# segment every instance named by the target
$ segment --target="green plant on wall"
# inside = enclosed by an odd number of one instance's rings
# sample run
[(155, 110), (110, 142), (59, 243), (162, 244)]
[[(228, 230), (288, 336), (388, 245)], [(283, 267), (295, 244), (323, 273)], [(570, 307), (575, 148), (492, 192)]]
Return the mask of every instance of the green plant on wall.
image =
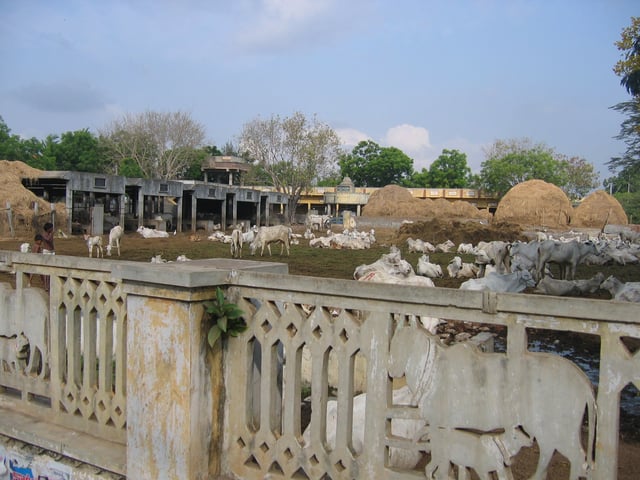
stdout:
[(243, 311), (234, 303), (228, 302), (225, 298), (224, 293), (220, 287), (217, 287), (215, 300), (204, 302), (205, 312), (206, 317), (211, 321), (207, 337), (207, 341), (212, 348), (220, 337), (225, 338), (229, 336), (236, 337), (247, 329), (246, 323), (242, 317)]

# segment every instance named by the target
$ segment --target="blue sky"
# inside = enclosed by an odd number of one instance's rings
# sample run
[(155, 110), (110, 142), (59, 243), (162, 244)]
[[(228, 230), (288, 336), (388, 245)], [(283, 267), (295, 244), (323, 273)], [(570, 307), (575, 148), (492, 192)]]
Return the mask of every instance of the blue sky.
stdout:
[(112, 1), (7, 0), (0, 2), (0, 50), (2, 61), (0, 80), (0, 114), (14, 134), (38, 138), (86, 128), (95, 133), (126, 113), (185, 111), (206, 128), (207, 143), (221, 146), (238, 138), (244, 124), (258, 117), (287, 116), (298, 110), (334, 127), (349, 150), (361, 140), (370, 139), (383, 146), (396, 146), (413, 158), (416, 171), (429, 166), (445, 148), (463, 151), (473, 172), (479, 172), (485, 149), (497, 139), (531, 138), (569, 156), (579, 156), (594, 164), (602, 179), (611, 175), (604, 163), (625, 151), (624, 143), (614, 139), (624, 118), (609, 107), (629, 98), (611, 69), (621, 55), (614, 43), (640, 10), (637, 0), (535, 0), (466, 0), (454, 1), (406, 0), (116, 0)]

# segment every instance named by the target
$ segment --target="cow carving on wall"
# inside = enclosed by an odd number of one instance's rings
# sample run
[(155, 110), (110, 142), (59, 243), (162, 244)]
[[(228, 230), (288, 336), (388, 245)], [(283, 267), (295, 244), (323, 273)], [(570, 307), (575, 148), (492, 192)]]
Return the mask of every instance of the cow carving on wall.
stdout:
[[(431, 441), (431, 460), (426, 467), (427, 478), (449, 478), (448, 467), (452, 464), (473, 469), (480, 475), (488, 474), (486, 458), (481, 465), (460, 465), (460, 458), (474, 459), (480, 451), (492, 452), (498, 463), (493, 470), (502, 478), (512, 478), (509, 464), (520, 449), (536, 441), (540, 451), (538, 464), (533, 479), (546, 479), (548, 466), (555, 449), (570, 461), (570, 480), (588, 477), (592, 468), (596, 415), (593, 387), (587, 376), (572, 362), (554, 354), (527, 352), (515, 355), (499, 353), (483, 353), (475, 346), (466, 342), (447, 347), (434, 335), (419, 327), (399, 327), (391, 340), (389, 373), (392, 378), (404, 377), (425, 422), (424, 435)], [(490, 450), (486, 446), (500, 439), (488, 437), (494, 431), (501, 431), (515, 441), (512, 448)], [(463, 451), (455, 451), (433, 445), (444, 439), (456, 438)], [(587, 452), (582, 448), (581, 431), (586, 409), (588, 422)], [(476, 432), (475, 437), (465, 432)]]
[(29, 287), (15, 290), (9, 283), (0, 282), (0, 336), (9, 339), (27, 337), (29, 345), (29, 355), (25, 373), (45, 376), (49, 353), (49, 298), (46, 292), (41, 288)]

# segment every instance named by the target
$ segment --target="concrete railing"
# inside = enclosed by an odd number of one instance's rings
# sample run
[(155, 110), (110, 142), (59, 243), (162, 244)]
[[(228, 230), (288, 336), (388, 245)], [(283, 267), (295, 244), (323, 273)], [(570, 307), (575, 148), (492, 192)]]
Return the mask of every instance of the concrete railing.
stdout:
[[(0, 261), (16, 271), (16, 297), (25, 299), (27, 272), (51, 276), (47, 353), (43, 354), (44, 366), (29, 372), (0, 367), (0, 409), (32, 416), (120, 446), (127, 453), (102, 462), (80, 449), (59, 448), (62, 453), (133, 478), (207, 478), (219, 474), (248, 478), (424, 478), (426, 470), (441, 476), (453, 464), (460, 472), (509, 469), (508, 465), (534, 443), (541, 452), (539, 470), (543, 471), (555, 449), (564, 455), (575, 474), (595, 479), (615, 479), (618, 459), (620, 392), (630, 384), (640, 385), (640, 362), (636, 343), (640, 340), (640, 305), (596, 300), (408, 287), (287, 275), (286, 264), (219, 259), (160, 265), (0, 252)], [(529, 352), (529, 334), (542, 329), (587, 335), (599, 345), (597, 382), (592, 382), (576, 364), (557, 355)], [(415, 323), (418, 317), (437, 317), (453, 323), (468, 322), (506, 331), (506, 351), (486, 354), (467, 344), (446, 346)], [(202, 302), (213, 298), (216, 286), (225, 286), (227, 297), (242, 307), (249, 328), (243, 335), (220, 342), (213, 350), (207, 345)], [(488, 441), (497, 443), (517, 437), (513, 448), (483, 451)], [(329, 393), (329, 366), (336, 365), (336, 388)], [(21, 315), (32, 307), (20, 300), (12, 308)], [(308, 418), (302, 400), (309, 394), (311, 399)], [(311, 374), (305, 378), (303, 364), (311, 359)], [(355, 385), (365, 385), (367, 396), (358, 396)], [(459, 445), (458, 450), (438, 448), (445, 443)], [(35, 434), (18, 439), (38, 444)]]

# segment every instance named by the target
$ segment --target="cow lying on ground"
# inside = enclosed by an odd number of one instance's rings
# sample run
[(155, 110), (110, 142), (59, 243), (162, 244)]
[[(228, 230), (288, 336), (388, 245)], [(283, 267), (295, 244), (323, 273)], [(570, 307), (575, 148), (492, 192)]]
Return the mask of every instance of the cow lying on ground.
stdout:
[(168, 238), (169, 235), (168, 232), (149, 228), (141, 226), (137, 229), (137, 233), (141, 234), (145, 238)]
[(613, 276), (609, 276), (599, 287), (610, 292), (612, 299), (617, 301), (640, 302), (640, 282), (622, 282)]
[(414, 239), (410, 237), (406, 240), (408, 247), (408, 252), (411, 253), (413, 252), (426, 254), (427, 253), (435, 252), (435, 247), (430, 243), (424, 241), (420, 239)]
[(447, 266), (447, 271), (450, 278), (474, 278), (479, 275), (480, 268), (475, 264), (466, 262), (462, 262), (461, 257), (455, 256), (449, 263)]
[(441, 267), (439, 264), (431, 263), (429, 260), (429, 255), (423, 254), (418, 260), (416, 270), (416, 274), (422, 276), (433, 278), (443, 278), (443, 272)]
[(393, 276), (401, 278), (405, 278), (411, 275), (416, 275), (411, 264), (402, 258), (400, 250), (396, 247), (392, 246), (388, 254), (384, 254), (375, 262), (371, 264), (364, 264), (357, 267), (354, 272), (354, 279), (359, 280), (360, 278), (373, 271), (380, 271), (385, 272)]
[(524, 290), (528, 287), (535, 287), (535, 282), (532, 276), (527, 270), (514, 272), (509, 274), (500, 274), (496, 272), (490, 272), (484, 277), (473, 279), (469, 279), (461, 284), (460, 289), (467, 290), (488, 290), (496, 292), (512, 292), (516, 293)]
[(584, 280), (564, 280), (556, 279), (546, 276), (536, 285), (535, 293), (558, 296), (579, 296), (596, 292), (599, 288), (605, 277), (600, 271), (590, 279)]
[(284, 225), (276, 225), (278, 226), (260, 227), (253, 241), (250, 245), (250, 251), (251, 255), (255, 255), (256, 250), (260, 247), (260, 256), (263, 256), (265, 246), (267, 247), (270, 257), (271, 255), (271, 250), (270, 245), (273, 243), (281, 243), (281, 256), (286, 248), (287, 257), (290, 255), (290, 228)]

